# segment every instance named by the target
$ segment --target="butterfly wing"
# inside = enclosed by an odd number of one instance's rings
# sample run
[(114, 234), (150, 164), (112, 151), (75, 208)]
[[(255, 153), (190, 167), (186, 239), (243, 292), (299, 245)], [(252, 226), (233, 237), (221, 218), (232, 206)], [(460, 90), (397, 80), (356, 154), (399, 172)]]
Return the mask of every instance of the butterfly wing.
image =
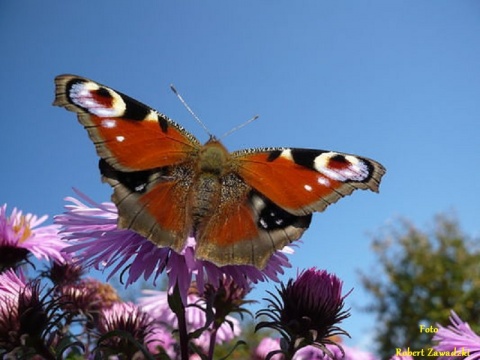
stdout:
[(55, 78), (56, 88), (56, 97), (53, 105), (64, 107), (69, 110), (77, 113), (79, 121), (85, 128), (96, 147), (98, 155), (117, 170), (126, 171), (135, 171), (151, 169), (183, 162), (190, 152), (195, 151), (200, 145), (196, 139), (179, 125), (164, 115), (137, 101), (119, 92), (88, 79), (73, 75), (61, 75)]
[(192, 229), (192, 222), (187, 210), (189, 191), (194, 178), (190, 163), (157, 169), (133, 172), (124, 172), (116, 170), (103, 160), (100, 160), (100, 167), (103, 179), (113, 187), (114, 191), (112, 198), (119, 212), (118, 228), (130, 229), (142, 235), (160, 247), (169, 247), (179, 252), (184, 248), (186, 240)]
[(380, 181), (385, 172), (385, 168), (379, 163), (373, 160), (355, 155), (321, 150), (286, 148), (275, 148), (271, 149), (259, 149), (239, 151), (232, 154), (238, 164), (237, 173), (253, 188), (281, 208), (294, 215), (305, 215), (317, 211), (322, 211), (329, 205), (358, 189), (366, 189), (378, 192)]
[(73, 75), (61, 75), (56, 78), (56, 97), (53, 104), (77, 113), (79, 122), (85, 127), (101, 159), (100, 167), (104, 180), (114, 188), (112, 199), (119, 211), (119, 227), (131, 229), (141, 234), (161, 246), (169, 246), (178, 251), (182, 248), (191, 226), (185, 210), (189, 185), (193, 177), (191, 160), (199, 150), (200, 144), (194, 137), (166, 116), (135, 100), (117, 91), (88, 79)]

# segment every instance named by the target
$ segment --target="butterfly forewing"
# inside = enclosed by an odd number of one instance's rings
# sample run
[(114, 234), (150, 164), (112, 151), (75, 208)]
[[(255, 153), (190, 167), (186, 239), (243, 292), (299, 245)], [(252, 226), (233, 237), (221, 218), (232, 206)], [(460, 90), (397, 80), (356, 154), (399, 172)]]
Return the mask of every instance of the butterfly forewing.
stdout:
[(77, 113), (80, 123), (85, 127), (96, 147), (98, 155), (112, 166), (119, 170), (128, 171), (145, 170), (183, 162), (188, 154), (197, 150), (200, 145), (197, 140), (180, 126), (164, 115), (133, 99), (121, 93), (87, 79), (72, 75), (61, 75), (56, 78), (56, 97), (54, 105), (63, 106), (69, 110)]
[(322, 210), (342, 197), (350, 194), (356, 189), (368, 189), (377, 192), (380, 180), (385, 171), (382, 165), (372, 160), (354, 155), (321, 150), (286, 148), (277, 148), (275, 149), (257, 149), (240, 151), (233, 154), (234, 158), (238, 161), (238, 173), (248, 184), (267, 197), (274, 203), (293, 214), (303, 215)]

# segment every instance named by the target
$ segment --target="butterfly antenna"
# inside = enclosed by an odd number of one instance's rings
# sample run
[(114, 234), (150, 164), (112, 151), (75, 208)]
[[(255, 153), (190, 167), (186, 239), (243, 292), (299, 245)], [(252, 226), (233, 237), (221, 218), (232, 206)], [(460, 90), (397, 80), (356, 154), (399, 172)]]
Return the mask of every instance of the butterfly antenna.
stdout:
[(172, 83), (170, 86), (170, 88), (174, 93), (183, 105), (187, 110), (202, 127), (207, 133), (210, 137), (214, 137), (213, 136), (205, 125), (200, 119), (193, 111), (176, 89)]
[(252, 122), (258, 119), (259, 117), (259, 115), (256, 115), (247, 121), (233, 128), (222, 135), (221, 138), (222, 139), (234, 132), (242, 128)]

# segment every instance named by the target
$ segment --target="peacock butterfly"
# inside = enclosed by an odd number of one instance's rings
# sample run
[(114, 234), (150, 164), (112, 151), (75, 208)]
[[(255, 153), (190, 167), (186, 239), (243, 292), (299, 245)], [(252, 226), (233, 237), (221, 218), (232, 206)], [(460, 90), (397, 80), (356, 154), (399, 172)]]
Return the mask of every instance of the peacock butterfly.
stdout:
[(248, 264), (263, 269), (273, 253), (300, 237), (310, 224), (313, 212), (323, 211), (327, 206), (357, 189), (367, 189), (377, 192), (386, 169), (376, 161), (354, 155), (322, 150), (291, 148), (259, 148), (228, 152), (219, 140), (212, 137), (203, 145), (182, 127), (164, 115), (137, 101), (115, 90), (85, 78), (73, 75), (61, 75), (56, 78), (56, 97), (54, 103), (78, 114), (78, 120), (85, 127), (101, 159), (99, 165), (103, 180), (113, 187), (112, 199), (118, 209), (118, 228), (130, 229), (142, 235), (160, 247), (169, 247), (178, 252), (184, 248), (188, 235), (194, 235), (196, 239), (196, 256), (219, 265)]

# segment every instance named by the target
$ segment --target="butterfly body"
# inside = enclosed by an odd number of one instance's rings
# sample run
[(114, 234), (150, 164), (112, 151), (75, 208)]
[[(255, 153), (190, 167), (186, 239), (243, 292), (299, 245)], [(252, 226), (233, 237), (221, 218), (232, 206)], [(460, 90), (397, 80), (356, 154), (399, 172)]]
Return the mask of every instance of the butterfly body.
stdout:
[(100, 157), (100, 169), (104, 181), (110, 184), (114, 191), (112, 198), (118, 209), (119, 217), (118, 226), (138, 232), (159, 246), (169, 247), (178, 252), (184, 248), (187, 237), (193, 235), (196, 239), (196, 256), (220, 265), (235, 264), (248, 264), (263, 268), (273, 252), (298, 239), (309, 226), (313, 212), (322, 211), (330, 204), (358, 189), (368, 189), (376, 191), (385, 169), (373, 160), (353, 155), (321, 150), (286, 148), (266, 148), (242, 150), (230, 153), (221, 142), (213, 138), (203, 145), (198, 140), (169, 118), (125, 95), (88, 79), (72, 75), (62, 75), (56, 78), (56, 104), (77, 113), (81, 124), (85, 127)]

